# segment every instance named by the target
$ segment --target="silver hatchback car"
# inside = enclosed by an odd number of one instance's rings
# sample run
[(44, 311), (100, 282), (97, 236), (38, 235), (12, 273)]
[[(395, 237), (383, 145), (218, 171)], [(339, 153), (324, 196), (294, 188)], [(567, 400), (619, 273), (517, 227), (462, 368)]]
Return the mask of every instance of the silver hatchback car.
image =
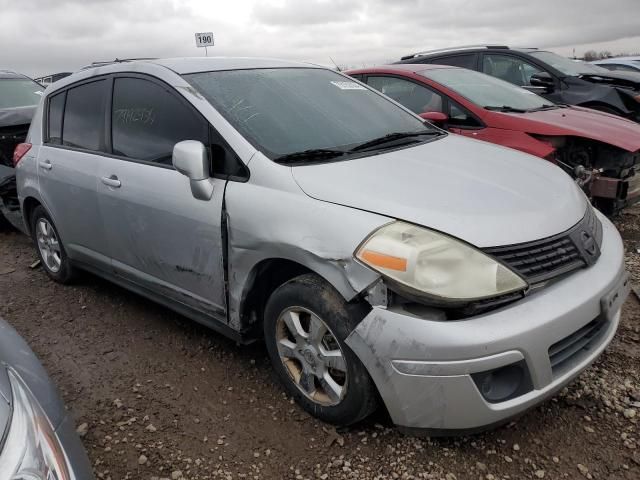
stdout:
[(18, 192), (27, 232), (33, 237), (47, 274), (56, 281), (67, 283), (78, 269), (88, 270), (165, 305), (242, 343), (264, 338), (273, 367), (287, 392), (307, 411), (325, 421), (345, 426), (368, 416), (381, 399), (397, 426), (433, 433), (471, 431), (506, 421), (561, 389), (601, 353), (615, 333), (628, 289), (621, 238), (611, 223), (591, 207), (580, 189), (559, 168), (515, 151), (445, 133), (379, 93), (342, 74), (317, 66), (266, 59), (232, 58), (185, 58), (114, 63), (81, 71), (47, 88), (26, 142), (16, 149)]

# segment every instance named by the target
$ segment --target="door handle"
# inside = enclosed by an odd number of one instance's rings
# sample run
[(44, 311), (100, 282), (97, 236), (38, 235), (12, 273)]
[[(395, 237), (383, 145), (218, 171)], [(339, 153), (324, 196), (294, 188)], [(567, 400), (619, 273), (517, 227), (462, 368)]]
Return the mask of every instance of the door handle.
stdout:
[(52, 169), (52, 165), (50, 161), (48, 160), (44, 160), (46, 161), (40, 161), (39, 164), (40, 167), (47, 170), (51, 170)]
[(115, 188), (120, 188), (121, 186), (121, 182), (117, 177), (116, 175), (112, 175), (109, 177), (102, 177), (101, 179), (102, 183), (110, 187)]

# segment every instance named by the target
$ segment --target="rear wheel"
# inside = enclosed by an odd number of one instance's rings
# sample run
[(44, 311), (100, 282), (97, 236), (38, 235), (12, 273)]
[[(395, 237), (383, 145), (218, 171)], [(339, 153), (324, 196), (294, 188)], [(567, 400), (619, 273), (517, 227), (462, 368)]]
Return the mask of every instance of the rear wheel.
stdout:
[(70, 263), (57, 231), (50, 217), (46, 211), (42, 206), (37, 206), (32, 213), (31, 218), (31, 230), (33, 238), (40, 260), (45, 271), (50, 278), (60, 283), (69, 283), (74, 277), (75, 272)]
[(375, 410), (377, 399), (375, 387), (363, 364), (345, 343), (345, 339), (366, 313), (366, 309), (359, 305), (348, 304), (327, 282), (312, 274), (306, 274), (295, 278), (278, 288), (268, 300), (265, 311), (264, 329), (266, 345), (274, 369), (285, 389), (304, 410), (321, 420), (338, 425), (349, 425), (364, 418)]

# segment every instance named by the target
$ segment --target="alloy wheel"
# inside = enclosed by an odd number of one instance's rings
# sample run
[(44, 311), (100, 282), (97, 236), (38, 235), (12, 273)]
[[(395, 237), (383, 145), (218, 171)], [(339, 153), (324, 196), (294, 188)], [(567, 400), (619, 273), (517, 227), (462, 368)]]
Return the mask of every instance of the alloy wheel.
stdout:
[(347, 369), (345, 357), (339, 343), (325, 322), (317, 315), (302, 307), (292, 307), (283, 311), (278, 318), (276, 325), (276, 340), (278, 352), (283, 365), (298, 389), (309, 399), (323, 406), (332, 406), (338, 404), (345, 397), (347, 386)]
[(50, 271), (54, 273), (59, 272), (62, 265), (62, 256), (60, 243), (53, 227), (49, 221), (45, 218), (38, 218), (36, 225), (36, 236), (38, 248), (43, 262)]

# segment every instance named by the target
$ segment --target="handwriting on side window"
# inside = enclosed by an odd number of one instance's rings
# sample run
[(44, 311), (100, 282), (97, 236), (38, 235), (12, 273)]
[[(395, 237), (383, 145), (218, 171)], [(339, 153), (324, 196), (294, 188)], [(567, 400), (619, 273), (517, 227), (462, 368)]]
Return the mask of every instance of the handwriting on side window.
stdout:
[(114, 111), (116, 123), (129, 124), (138, 123), (148, 125), (154, 125), (155, 117), (153, 108), (122, 108)]

